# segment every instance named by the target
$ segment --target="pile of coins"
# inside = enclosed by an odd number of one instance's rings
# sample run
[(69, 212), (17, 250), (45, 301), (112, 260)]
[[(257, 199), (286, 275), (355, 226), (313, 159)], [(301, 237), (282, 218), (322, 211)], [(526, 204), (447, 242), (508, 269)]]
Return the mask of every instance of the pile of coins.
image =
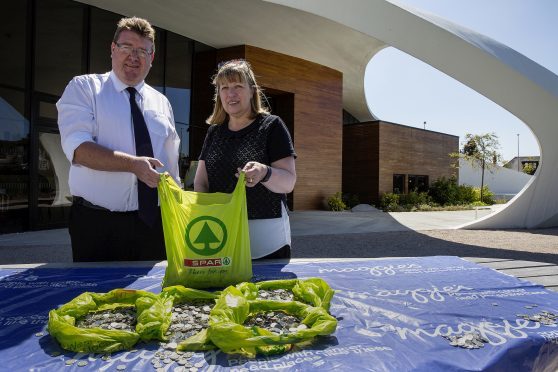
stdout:
[[(195, 358), (196, 353), (179, 351), (172, 349), (172, 344), (167, 344), (161, 343), (161, 347), (154, 354), (150, 362), (153, 368), (158, 371), (167, 371), (171, 370), (174, 372), (196, 372), (205, 365), (205, 360), (203, 358)], [(90, 362), (94, 363), (98, 359), (94, 356), (90, 355), (88, 360), (83, 360), (69, 359), (64, 362), (66, 366), (74, 366), (83, 367), (87, 366)], [(112, 358), (110, 354), (104, 354), (100, 359), (105, 362), (110, 363), (112, 362)], [(128, 369), (127, 364), (116, 364), (116, 370), (121, 371)], [(131, 353), (135, 353), (139, 350), (134, 349), (129, 352)], [(105, 369), (107, 367), (101, 367), (101, 369)], [(172, 368), (174, 362), (176, 365)], [(174, 344), (174, 348), (176, 348), (176, 344)]]
[(167, 367), (173, 363), (179, 364), (172, 371), (188, 371), (195, 372), (205, 364), (203, 360), (195, 362), (191, 359), (195, 354), (192, 352), (187, 352), (172, 350), (173, 343), (170, 343), (163, 346), (170, 350), (160, 350), (156, 352), (151, 360), (152, 366), (157, 370), (162, 369), (167, 370)]
[(259, 289), (257, 299), (259, 300), (263, 300), (286, 301), (294, 301), (294, 296), (292, 292), (284, 289), (265, 290)]
[(208, 327), (209, 314), (214, 304), (213, 300), (194, 300), (196, 301), (185, 302), (172, 307), (171, 323), (165, 335), (171, 343), (179, 343), (194, 335), (200, 331)]
[(517, 314), (517, 317), (527, 320), (528, 320), (540, 323), (546, 325), (555, 325), (557, 322), (558, 314), (552, 313), (545, 310), (544, 310), (540, 312), (541, 313), (531, 315), (521, 314)]
[(77, 320), (76, 323), (76, 327), (83, 328), (100, 328), (110, 330), (122, 330), (134, 332), (137, 321), (135, 308), (129, 307), (123, 307), (119, 308), (87, 313), (84, 317)]
[(244, 325), (248, 327), (257, 326), (277, 334), (285, 334), (294, 333), (308, 328), (305, 324), (301, 324), (301, 320), (295, 317), (279, 311), (274, 312), (266, 312), (258, 313), (247, 318)]
[(460, 335), (441, 336), (448, 340), (451, 346), (464, 348), (469, 349), (478, 349), (484, 347), (484, 344), (490, 342), (477, 332), (467, 332), (469, 333), (464, 333)]

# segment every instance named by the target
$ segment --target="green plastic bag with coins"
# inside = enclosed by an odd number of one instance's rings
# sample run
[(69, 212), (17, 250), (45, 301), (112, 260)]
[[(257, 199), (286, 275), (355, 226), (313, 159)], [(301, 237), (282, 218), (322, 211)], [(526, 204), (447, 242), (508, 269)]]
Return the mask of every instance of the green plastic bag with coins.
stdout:
[[(160, 296), (166, 305), (165, 314), (166, 323), (163, 328), (162, 340), (168, 341), (169, 337), (164, 335), (171, 325), (172, 311), (172, 307), (184, 303), (206, 302), (212, 309), (215, 304), (215, 300), (219, 297), (217, 292), (213, 293), (195, 289), (187, 288), (179, 285), (164, 288)], [(190, 351), (211, 350), (216, 348), (209, 339), (207, 332), (207, 326), (198, 332), (196, 332), (190, 337), (178, 344), (178, 350)]]
[[(257, 355), (272, 355), (285, 353), (295, 345), (301, 346), (311, 343), (316, 336), (324, 336), (332, 334), (337, 328), (337, 320), (333, 317), (322, 307), (313, 307), (297, 301), (288, 302), (264, 300), (248, 300), (238, 287), (229, 286), (223, 291), (210, 315), (208, 332), (210, 341), (224, 352), (231, 354), (240, 354), (252, 359)], [(307, 327), (288, 334), (278, 334), (256, 326), (248, 327), (243, 325), (249, 316), (270, 311), (276, 312), (280, 311), (298, 318)]]
[[(123, 289), (116, 289), (106, 293), (84, 292), (69, 302), (49, 312), (48, 330), (51, 336), (55, 338), (64, 349), (76, 352), (108, 353), (130, 349), (141, 339), (145, 341), (158, 338), (162, 324), (163, 316), (160, 297), (150, 292), (141, 290)], [(137, 319), (135, 331), (130, 331), (118, 329), (82, 328), (76, 326), (76, 321), (89, 313), (115, 309), (119, 308), (130, 308), (135, 311)]]
[(331, 300), (335, 292), (324, 279), (314, 277), (303, 279), (285, 279), (264, 281), (253, 283), (245, 282), (236, 286), (245, 296), (249, 300), (255, 300), (258, 296), (258, 290), (273, 290), (282, 289), (292, 292), (295, 300), (317, 307), (321, 307), (329, 311)]
[(182, 190), (168, 174), (162, 174), (158, 187), (163, 225), (167, 260), (168, 263), (163, 282), (163, 287), (178, 285), (196, 289), (227, 286), (250, 280), (252, 276), (252, 269), (245, 184), (245, 174), (241, 173), (233, 193), (204, 193)]

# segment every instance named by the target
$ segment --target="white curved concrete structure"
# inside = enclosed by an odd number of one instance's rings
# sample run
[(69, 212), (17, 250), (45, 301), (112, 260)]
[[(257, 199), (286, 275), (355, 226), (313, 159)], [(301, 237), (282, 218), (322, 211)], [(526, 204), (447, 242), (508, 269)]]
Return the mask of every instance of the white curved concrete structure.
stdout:
[(554, 143), (558, 136), (558, 76), (513, 50), (484, 36), (439, 18), (414, 11), (384, 0), (356, 0), (339, 2), (335, 0), (269, 0), (274, 2), (319, 15), (347, 26), (371, 36), (403, 51), (425, 62), (468, 86), (509, 111), (528, 125), (538, 139), (541, 150), (541, 163), (536, 177), (531, 180), (523, 191), (498, 213), (462, 227), (471, 228), (527, 228), (557, 226), (558, 222), (558, 198), (555, 186), (558, 182), (558, 146)]

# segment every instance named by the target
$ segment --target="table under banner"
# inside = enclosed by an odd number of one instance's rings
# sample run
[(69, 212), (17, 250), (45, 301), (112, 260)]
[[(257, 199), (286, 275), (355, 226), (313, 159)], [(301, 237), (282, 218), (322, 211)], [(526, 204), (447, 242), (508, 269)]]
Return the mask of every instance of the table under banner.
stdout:
[[(449, 371), (472, 370), (507, 371), (558, 371), (558, 294), (536, 285), (456, 257), (439, 256), (435, 257), (324, 261), (292, 261), (287, 264), (254, 264), (254, 281), (290, 278), (322, 277), (336, 292), (329, 312), (338, 319), (337, 329), (331, 336), (319, 338), (312, 344), (287, 354), (251, 359), (218, 351), (197, 352), (191, 359), (199, 370), (215, 370), (250, 371), (254, 370), (387, 371)], [(158, 342), (136, 344), (135, 350), (115, 353), (106, 361), (98, 354), (87, 354), (64, 351), (47, 332), (48, 312), (84, 292), (107, 292), (116, 288), (143, 289), (158, 293), (165, 269), (164, 265), (105, 267), (82, 267), (72, 266), (55, 268), (47, 266), (28, 268), (0, 268), (0, 370), (17, 371), (93, 370), (106, 371), (123, 370), (154, 371), (151, 361), (159, 346)], [(165, 364), (165, 371), (181, 370), (176, 362)], [(71, 359), (88, 362), (79, 364), (65, 365)]]

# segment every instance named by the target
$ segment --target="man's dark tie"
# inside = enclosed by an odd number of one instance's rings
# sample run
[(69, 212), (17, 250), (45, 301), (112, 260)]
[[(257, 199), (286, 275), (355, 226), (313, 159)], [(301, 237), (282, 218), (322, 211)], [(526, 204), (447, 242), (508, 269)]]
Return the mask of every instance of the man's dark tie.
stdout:
[[(139, 108), (135, 99), (136, 89), (132, 87), (126, 88), (130, 95), (130, 101), (131, 113), (134, 126), (134, 131), (136, 151), (136, 156), (144, 156), (153, 158), (153, 150), (151, 141), (145, 120)], [(138, 194), (139, 216), (150, 228), (154, 224), (158, 211), (158, 204), (157, 189), (151, 188), (138, 179)]]

